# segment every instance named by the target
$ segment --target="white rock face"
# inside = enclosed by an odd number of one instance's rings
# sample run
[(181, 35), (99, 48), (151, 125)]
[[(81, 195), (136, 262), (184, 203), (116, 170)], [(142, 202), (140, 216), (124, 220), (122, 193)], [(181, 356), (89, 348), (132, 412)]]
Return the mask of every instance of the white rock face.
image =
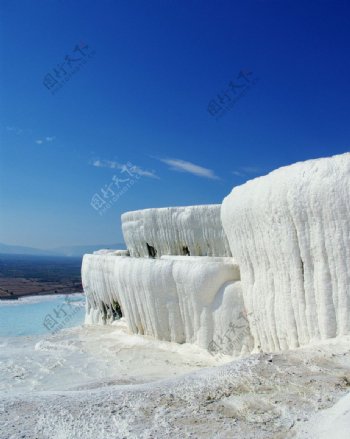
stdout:
[(293, 348), (317, 340), (348, 334), (350, 330), (350, 153), (329, 158), (309, 161), (278, 169), (266, 176), (254, 179), (241, 186), (234, 188), (230, 195), (224, 199), (222, 207), (222, 222), (230, 244), (231, 251), (240, 268), (245, 302), (256, 347), (260, 346), (265, 351)]
[(118, 256), (128, 256), (130, 255), (128, 250), (105, 249), (101, 249), (93, 252), (94, 255), (104, 255), (108, 254)]
[(174, 207), (154, 209), (148, 209), (123, 213), (122, 218), (122, 227), (124, 239), (131, 256), (135, 257), (171, 255), (214, 256), (231, 256), (230, 248), (221, 223), (220, 214), (220, 205), (204, 205), (202, 206)]
[(110, 249), (100, 249), (95, 251), (92, 253), (96, 255), (113, 254), (116, 250)]
[(112, 320), (111, 309), (115, 301), (119, 303), (129, 328), (134, 333), (149, 335), (162, 340), (194, 343), (211, 351), (237, 355), (251, 351), (252, 341), (244, 311), (238, 267), (232, 263), (232, 258), (188, 257), (167, 257), (160, 259), (117, 257), (110, 255), (85, 255), (83, 259), (82, 272), (83, 287), (87, 297), (87, 310), (86, 323), (103, 323)]

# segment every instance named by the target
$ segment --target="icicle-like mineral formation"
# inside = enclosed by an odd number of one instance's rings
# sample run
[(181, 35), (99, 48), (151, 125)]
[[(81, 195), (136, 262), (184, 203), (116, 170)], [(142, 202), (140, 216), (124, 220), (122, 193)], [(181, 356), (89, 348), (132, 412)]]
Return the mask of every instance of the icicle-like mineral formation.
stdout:
[(158, 259), (123, 257), (107, 254), (105, 255), (85, 255), (83, 259), (82, 272), (83, 285), (87, 298), (87, 308), (86, 323), (102, 323), (112, 320), (115, 303), (119, 304), (131, 332), (152, 336), (162, 340), (194, 343), (213, 352), (221, 352), (237, 355), (251, 351), (252, 340), (244, 310), (238, 265), (233, 264), (232, 258), (190, 257), (170, 256)]
[(163, 255), (217, 256), (231, 256), (229, 245), (221, 223), (220, 214), (220, 205), (205, 205), (201, 206), (174, 207), (154, 209), (149, 209), (127, 212), (122, 215), (122, 227), (125, 243), (132, 257), (159, 257)]
[(293, 348), (313, 341), (350, 333), (350, 153), (342, 155), (299, 163), (278, 169), (266, 176), (255, 179), (233, 189), (230, 195), (224, 199), (222, 207), (222, 222), (229, 241), (232, 254), (240, 267), (244, 299), (256, 348), (260, 347), (266, 351)]
[[(235, 354), (251, 351), (253, 335), (255, 349), (270, 351), (292, 348), (318, 340), (350, 333), (350, 153), (343, 155), (300, 163), (280, 169), (235, 188), (223, 203), (220, 216), (220, 205), (153, 209), (129, 212), (122, 215), (122, 227), (128, 251), (103, 250), (84, 256), (82, 270), (83, 285), (87, 298), (86, 323), (108, 323), (122, 312), (131, 331), (171, 341), (195, 343), (210, 350)], [(242, 280), (241, 284), (238, 266), (233, 261), (239, 264)]]

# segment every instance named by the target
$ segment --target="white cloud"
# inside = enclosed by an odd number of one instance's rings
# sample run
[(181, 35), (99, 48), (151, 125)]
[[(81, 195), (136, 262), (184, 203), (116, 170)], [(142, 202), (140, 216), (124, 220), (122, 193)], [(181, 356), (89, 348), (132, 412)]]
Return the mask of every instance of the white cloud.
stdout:
[(13, 132), (18, 135), (22, 133), (23, 131), (24, 130), (18, 127), (12, 126), (6, 126), (6, 130), (12, 132)]
[(35, 140), (35, 144), (36, 143), (40, 145), (44, 143), (45, 142), (51, 142), (56, 138), (52, 136), (48, 136), (43, 139), (39, 139)]
[(256, 174), (260, 172), (262, 170), (259, 167), (255, 166), (245, 166), (240, 169), (244, 172), (251, 174)]
[[(8, 132), (15, 133), (13, 134), (19, 135), (27, 133), (27, 134), (32, 133), (32, 130), (30, 129), (24, 129), (14, 126), (5, 126), (7, 127), (2, 127), (0, 128), (5, 128)], [(51, 142), (55, 140), (55, 137), (53, 136), (45, 136), (47, 137), (40, 138), (35, 140), (35, 143), (39, 145), (43, 144), (45, 142)]]
[(160, 161), (169, 165), (171, 170), (182, 172), (186, 172), (197, 176), (216, 180), (220, 178), (215, 175), (214, 171), (210, 169), (200, 166), (190, 162), (179, 159), (160, 159)]
[(243, 177), (245, 177), (245, 174), (243, 172), (237, 171), (232, 171), (232, 174), (236, 176)]
[(242, 166), (236, 170), (232, 171), (232, 174), (236, 176), (244, 178), (244, 177), (248, 177), (254, 175), (260, 174), (262, 171), (262, 169), (256, 166)]
[(145, 177), (146, 177), (158, 179), (160, 178), (156, 175), (155, 171), (151, 171), (145, 170), (140, 167), (133, 164), (125, 164), (114, 161), (104, 160), (94, 160), (91, 164), (96, 167), (115, 169), (124, 170), (126, 166), (128, 168), (129, 168), (132, 173)]
[(142, 176), (159, 179), (159, 178), (155, 173), (155, 171), (152, 171), (144, 170), (141, 168), (137, 166), (133, 166), (132, 168), (132, 172), (133, 172), (141, 176)]

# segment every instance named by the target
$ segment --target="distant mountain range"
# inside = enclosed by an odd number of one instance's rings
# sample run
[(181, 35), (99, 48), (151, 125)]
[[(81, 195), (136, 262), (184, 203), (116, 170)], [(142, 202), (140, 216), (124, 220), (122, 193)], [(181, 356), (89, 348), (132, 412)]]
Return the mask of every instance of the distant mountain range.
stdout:
[(83, 245), (67, 246), (58, 247), (50, 249), (40, 249), (29, 247), (23, 246), (11, 245), (0, 243), (0, 253), (7, 254), (37, 255), (38, 256), (58, 256), (77, 257), (81, 256), (86, 253), (91, 253), (94, 251), (101, 249), (124, 249), (126, 248), (124, 243), (108, 244)]

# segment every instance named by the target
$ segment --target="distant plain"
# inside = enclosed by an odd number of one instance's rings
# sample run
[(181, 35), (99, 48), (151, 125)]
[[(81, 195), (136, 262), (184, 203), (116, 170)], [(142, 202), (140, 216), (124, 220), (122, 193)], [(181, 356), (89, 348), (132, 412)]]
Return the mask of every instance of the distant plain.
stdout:
[(81, 269), (81, 257), (34, 256), (30, 255), (16, 255), (0, 254), (0, 300), (7, 299), (17, 299), (24, 296), (37, 295), (61, 294), (82, 293), (82, 289), (80, 269)]

